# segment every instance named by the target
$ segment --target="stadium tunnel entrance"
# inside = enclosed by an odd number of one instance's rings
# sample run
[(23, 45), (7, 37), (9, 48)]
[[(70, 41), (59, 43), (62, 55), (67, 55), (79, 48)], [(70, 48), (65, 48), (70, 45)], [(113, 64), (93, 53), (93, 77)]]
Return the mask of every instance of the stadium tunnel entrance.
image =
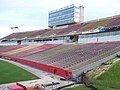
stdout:
[(19, 45), (21, 45), (21, 40), (18, 40), (17, 43)]
[(79, 36), (80, 35), (71, 35), (70, 37), (70, 41), (73, 42), (78, 42)]

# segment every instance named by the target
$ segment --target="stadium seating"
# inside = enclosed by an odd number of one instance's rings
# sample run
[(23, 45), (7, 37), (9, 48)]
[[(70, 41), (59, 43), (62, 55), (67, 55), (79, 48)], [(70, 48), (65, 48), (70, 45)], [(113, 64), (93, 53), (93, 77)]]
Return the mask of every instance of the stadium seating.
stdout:
[(13, 33), (3, 38), (4, 39), (20, 39), (29, 38), (33, 38), (39, 36), (44, 33), (49, 31), (51, 29), (45, 29), (43, 30), (38, 30), (25, 32)]
[(66, 28), (63, 30), (57, 33), (58, 35), (69, 34), (70, 32), (74, 32), (81, 28), (82, 27), (86, 25), (87, 24), (82, 24), (84, 23), (80, 24), (76, 24), (68, 26), (68, 28)]
[[(110, 54), (114, 54), (114, 53), (119, 51), (120, 49), (120, 42), (113, 42), (115, 43), (111, 42), (113, 43), (104, 43), (100, 45), (96, 46), (98, 47), (93, 49), (94, 50), (88, 51), (90, 53), (87, 54), (86, 52), (86, 55), (84, 55), (84, 59), (82, 60), (81, 58), (82, 62), (78, 63), (78, 61), (76, 65), (72, 65), (72, 67), (67, 67), (71, 70), (75, 70), (89, 64), (96, 62), (98, 60), (102, 59), (103, 58), (107, 58), (105, 57), (112, 55)], [(90, 50), (89, 48), (88, 50)], [(92, 46), (91, 47), (92, 49)]]
[(10, 46), (0, 46), (0, 52), (6, 48)]
[(83, 26), (87, 24), (73, 24), (75, 25), (70, 25), (66, 28), (57, 29), (51, 30), (41, 35), (42, 36), (53, 36), (51, 35), (55, 36), (59, 35), (70, 34), (68, 33), (73, 32), (77, 30)]
[(42, 30), (34, 31), (34, 33), (28, 36), (30, 37), (27, 38), (32, 38), (39, 37), (43, 34), (50, 31), (52, 29), (46, 29)]
[(50, 29), (38, 30), (34, 31), (22, 32), (14, 33), (7, 36), (1, 39), (5, 40), (3, 39), (9, 39), (7, 40), (12, 39), (22, 39), (29, 38), (44, 37), (55, 36), (60, 35), (64, 35), (72, 33), (75, 33), (73, 32), (78, 33), (84, 31), (88, 31), (93, 30), (97, 28), (102, 26), (107, 27), (117, 26), (116, 25), (118, 26), (120, 22), (120, 16), (118, 15), (119, 16), (110, 17), (96, 20), (85, 22), (71, 25), (67, 25), (69, 26), (67, 27), (56, 29)]
[(13, 55), (17, 53), (25, 51), (39, 46), (40, 45), (29, 45), (27, 46), (13, 50), (2, 53), (2, 54), (7, 55)]
[(5, 52), (6, 52), (17, 49), (24, 47), (26, 45), (12, 45), (14, 46), (10, 46), (0, 47), (0, 52), (1, 54)]
[(44, 53), (43, 55), (41, 54), (42, 52), (38, 54), (37, 53), (32, 55), (33, 56), (28, 56), (26, 57), (27, 59), (36, 60), (42, 63), (51, 65), (64, 68), (69, 68), (74, 65), (88, 60), (94, 57), (96, 57), (115, 48), (119, 46), (120, 46), (120, 42), (115, 42), (111, 43), (94, 43), (82, 45), (77, 45), (76, 48), (73, 44), (71, 48), (72, 49), (66, 50), (62, 50), (62, 52), (58, 52), (57, 54), (57, 50), (55, 54), (54, 51), (55, 53), (54, 49), (53, 52), (54, 54), (49, 56), (49, 55), (44, 56)]
[(58, 35), (56, 34), (63, 30), (65, 29), (52, 29), (47, 32), (42, 34), (41, 33), (41, 37), (52, 36)]
[(25, 56), (24, 58), (29, 59), (36, 60), (36, 61), (40, 59), (44, 61), (43, 62), (47, 60), (49, 57), (57, 54), (62, 53), (66, 51), (73, 49), (71, 48), (75, 48), (79, 45), (60, 45), (51, 49), (40, 52), (38, 52), (29, 56)]
[[(48, 72), (62, 76), (68, 79), (70, 79), (72, 75), (71, 72), (73, 72), (84, 67), (92, 63), (94, 63), (102, 59), (112, 55), (119, 51), (120, 51), (120, 41), (114, 41), (116, 42), (111, 42), (93, 43), (81, 44), (77, 43), (63, 44), (44, 44), (26, 45), (5, 46), (0, 46), (0, 58), (3, 58), (11, 60), (24, 64), (29, 65), (29, 66), (44, 70)], [(69, 37), (66, 37), (66, 35), (74, 33), (78, 33), (86, 31), (91, 31), (98, 28), (99, 27), (103, 26), (104, 27), (108, 27), (107, 30), (110, 27), (117, 26), (119, 26), (120, 24), (120, 16), (115, 16), (117, 17), (112, 17), (96, 20), (91, 21), (87, 22), (70, 25), (67, 27), (56, 29), (46, 29), (42, 30), (25, 32), (15, 33), (12, 34), (3, 38), (3, 40), (6, 39), (24, 39), (29, 38), (28, 40), (32, 39), (34, 41), (36, 40), (34, 39), (39, 37), (46, 39), (45, 37), (54, 36), (60, 36), (60, 38), (53, 38), (59, 41), (60, 40), (62, 41), (65, 36), (67, 42), (67, 39), (72, 39), (72, 35), (69, 35)], [(35, 41), (39, 41), (42, 39), (38, 39)], [(61, 35), (65, 35), (62, 37), (61, 39)], [(77, 39), (81, 39), (79, 36)], [(52, 43), (55, 41), (51, 41)], [(108, 34), (110, 34), (109, 31)], [(106, 40), (108, 37), (106, 38), (105, 36)]]
[(29, 38), (31, 36), (33, 36), (31, 35), (37, 32), (38, 31), (29, 31), (27, 32), (20, 32), (16, 37), (16, 39), (20, 39)]
[(17, 49), (6, 52), (1, 56), (0, 54), (0, 57), (11, 60), (24, 64), (29, 65), (29, 66), (44, 70), (45, 71), (62, 76), (63, 77), (69, 79), (73, 76), (72, 75), (71, 73), (74, 73), (74, 71), (82, 68), (83, 67), (92, 63), (94, 63), (103, 58), (105, 58), (119, 51), (120, 51), (120, 41), (115, 41), (117, 42), (110, 42), (94, 43), (82, 44), (78, 44), (60, 45), (55, 45), (50, 44), (42, 45), (32, 45), (26, 46), (22, 48)]
[(29, 49), (25, 51), (19, 52), (14, 54), (13, 56), (20, 57), (26, 56), (39, 52), (47, 50), (52, 48), (56, 48), (54, 47), (61, 45), (59, 44), (42, 44), (44, 45), (40, 45), (34, 48)]
[(90, 21), (92, 22), (87, 22), (87, 24), (83, 27), (81, 27), (81, 28), (77, 30), (77, 32), (86, 31), (94, 30), (95, 29), (101, 26), (105, 26), (103, 27), (107, 26), (108, 23), (111, 22), (112, 19), (99, 19), (101, 20)]
[(120, 27), (120, 17), (116, 18), (114, 18), (112, 22), (107, 25), (106, 27), (110, 27), (117, 26), (119, 25)]
[(19, 35), (17, 33), (13, 33), (1, 39), (6, 39), (7, 40), (12, 39), (17, 37), (15, 36)]
[(29, 37), (32, 33), (33, 35), (33, 31), (29, 32), (31, 31), (27, 32), (24, 32), (14, 33), (8, 36), (4, 37), (6, 39), (23, 39)]

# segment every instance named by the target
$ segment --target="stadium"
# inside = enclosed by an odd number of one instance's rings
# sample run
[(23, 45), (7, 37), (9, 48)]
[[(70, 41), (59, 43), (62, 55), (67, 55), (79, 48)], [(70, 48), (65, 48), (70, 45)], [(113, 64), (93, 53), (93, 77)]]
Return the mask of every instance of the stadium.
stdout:
[[(0, 58), (3, 59), (17, 63), (19, 63), (27, 66), (32, 67), (56, 76), (57, 78), (62, 79), (66, 81), (71, 81), (76, 83), (80, 83), (83, 82), (86, 84), (83, 79), (84, 74), (92, 70), (94, 70), (107, 62), (117, 57), (118, 59), (120, 56), (120, 15), (111, 16), (85, 22), (83, 21), (84, 17), (84, 8), (83, 6), (77, 7), (73, 5), (71, 5), (64, 8), (50, 12), (49, 15), (49, 26), (50, 28), (38, 30), (23, 32), (21, 32), (13, 33), (0, 39)], [(15, 87), (19, 86), (19, 88), (17, 89), (10, 89), (13, 90), (51, 90), (49, 89), (29, 89), (24, 86), (20, 83), (19, 82), (13, 86)], [(58, 13), (58, 18), (54, 19), (53, 19), (58, 12), (62, 12), (60, 17)], [(80, 10), (79, 15), (74, 12), (75, 10), (79, 12)], [(70, 17), (68, 14), (72, 12), (74, 13), (74, 15), (70, 14)], [(62, 18), (62, 14), (63, 16), (67, 15), (66, 18)], [(67, 14), (63, 13), (63, 12), (67, 12), (69, 12)], [(76, 16), (78, 18), (75, 18), (75, 14)], [(18, 27), (13, 27), (16, 28)]]

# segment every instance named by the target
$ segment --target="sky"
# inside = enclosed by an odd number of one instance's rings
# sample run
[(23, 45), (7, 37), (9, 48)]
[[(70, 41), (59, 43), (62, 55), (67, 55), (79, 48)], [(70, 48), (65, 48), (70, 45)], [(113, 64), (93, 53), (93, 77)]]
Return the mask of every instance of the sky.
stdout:
[[(11, 27), (18, 26), (20, 32), (21, 31), (26, 31), (37, 30), (47, 28), (48, 24), (48, 12), (54, 10), (67, 6), (72, 4), (79, 5), (83, 5), (84, 7), (84, 21), (87, 21), (102, 18), (111, 16), (118, 15), (120, 14), (120, 0), (0, 0), (0, 38), (1, 38), (14, 32), (13, 31), (12, 29), (11, 31)], [(18, 30), (14, 31), (17, 32), (18, 32)]]

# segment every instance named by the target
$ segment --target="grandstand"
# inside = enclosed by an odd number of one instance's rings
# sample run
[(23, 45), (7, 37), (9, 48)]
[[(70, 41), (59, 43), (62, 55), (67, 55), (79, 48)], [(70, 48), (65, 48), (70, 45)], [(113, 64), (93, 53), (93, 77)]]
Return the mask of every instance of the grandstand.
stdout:
[[(67, 79), (72, 79), (77, 77), (82, 73), (97, 67), (98, 66), (103, 63), (110, 59), (114, 58), (118, 53), (119, 55), (120, 47), (120, 42), (118, 41), (116, 42), (111, 42), (95, 43), (81, 44), (83, 45), (75, 44), (70, 45), (58, 44), (50, 44), (26, 46), (13, 50), (9, 49), (6, 50), (10, 50), (9, 51), (1, 53), (1, 57), (4, 58), (5, 58), (19, 62), (33, 67), (44, 70), (48, 72), (56, 74), (61, 76)], [(11, 47), (12, 46), (8, 47), (11, 48)]]
[[(113, 32), (113, 28), (118, 28), (117, 31), (119, 31), (120, 25), (120, 15), (116, 15), (116, 16), (109, 17), (95, 20), (90, 21), (76, 24), (65, 26), (67, 27), (56, 29), (58, 28), (51, 29), (47, 29), (34, 31), (26, 32), (20, 32), (11, 34), (1, 39), (1, 44), (6, 45), (4, 44), (8, 44), (7, 43), (11, 45), (11, 44), (13, 45), (22, 44), (39, 43), (37, 42), (44, 43), (51, 43), (55, 42), (57, 43), (61, 42), (59, 43), (74, 42), (72, 41), (76, 42), (77, 41), (79, 43), (83, 42), (84, 38), (82, 41), (81, 37), (87, 34), (88, 35), (93, 34), (91, 35), (96, 34), (97, 34), (97, 35), (101, 33), (101, 34), (111, 32), (115, 33)], [(102, 27), (106, 30), (101, 31), (101, 28)], [(78, 38), (76, 39), (75, 40), (76, 36), (76, 34)], [(105, 38), (102, 40), (105, 41)], [(112, 35), (114, 35), (113, 33)], [(112, 41), (114, 41), (113, 39)], [(94, 42), (93, 40), (92, 42)], [(100, 35), (99, 36), (100, 38)], [(95, 41), (96, 43), (96, 40)], [(19, 43), (20, 42), (22, 43)]]
[(120, 15), (116, 15), (116, 16), (109, 17), (96, 20), (94, 20), (86, 22), (74, 24), (65, 26), (66, 27), (52, 28), (54, 29), (51, 28), (40, 30), (25, 32), (20, 32), (11, 34), (1, 39), (0, 46), (0, 58), (1, 58), (14, 61), (23, 64), (54, 74), (59, 76), (68, 80), (81, 81), (80, 78), (82, 74), (87, 72), (90, 70), (94, 69), (104, 63), (111, 59), (115, 58), (118, 55), (120, 55)]

